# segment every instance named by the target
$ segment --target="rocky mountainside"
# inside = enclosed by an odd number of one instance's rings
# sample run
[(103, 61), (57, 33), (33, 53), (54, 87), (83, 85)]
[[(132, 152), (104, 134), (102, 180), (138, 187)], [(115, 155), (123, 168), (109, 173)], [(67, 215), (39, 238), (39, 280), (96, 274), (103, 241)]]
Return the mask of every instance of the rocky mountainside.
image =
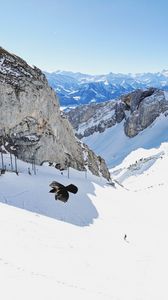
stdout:
[(1, 48), (0, 49), (0, 143), (9, 151), (14, 151), (20, 159), (27, 161), (35, 160), (36, 164), (42, 164), (45, 160), (54, 163), (61, 168), (65, 168), (69, 166), (73, 167), (79, 170), (84, 170), (86, 166), (96, 175), (104, 174), (102, 175), (109, 179), (109, 173), (104, 160), (97, 156), (77, 139), (69, 122), (60, 110), (59, 103), (55, 93), (49, 85), (43, 73), (35, 67), (30, 67), (25, 61)]
[(123, 96), (117, 102), (109, 101), (103, 103), (86, 105), (75, 108), (66, 113), (70, 122), (73, 126), (76, 132), (76, 136), (81, 139), (82, 138), (91, 135), (95, 132), (103, 133), (106, 129), (111, 127), (124, 120), (124, 128), (126, 136), (131, 137), (135, 136), (141, 131), (148, 127), (161, 113), (165, 113), (168, 109), (168, 93), (161, 90), (151, 88), (145, 91), (139, 90)]
[[(117, 102), (111, 101), (98, 104), (92, 104), (78, 107), (69, 111), (67, 115), (75, 130), (77, 136), (89, 145), (96, 152), (106, 158), (109, 166), (120, 162), (120, 159), (137, 147), (143, 147), (158, 146), (160, 142), (168, 140), (168, 93), (158, 89), (151, 88), (145, 91), (141, 90), (136, 90), (136, 91), (123, 96)], [(155, 128), (155, 130), (151, 129), (152, 131), (149, 133), (151, 127)], [(149, 135), (147, 138), (147, 132)]]
[(127, 74), (120, 74), (110, 73), (106, 75), (92, 75), (62, 71), (57, 71), (52, 73), (44, 72), (47, 78), (50, 85), (55, 91), (59, 97), (60, 103), (63, 106), (75, 106), (94, 102), (98, 103), (117, 98), (122, 95), (133, 91), (137, 89), (142, 89), (144, 90), (148, 88), (153, 87), (165, 90), (168, 90), (168, 71), (164, 70), (162, 72), (154, 73)]

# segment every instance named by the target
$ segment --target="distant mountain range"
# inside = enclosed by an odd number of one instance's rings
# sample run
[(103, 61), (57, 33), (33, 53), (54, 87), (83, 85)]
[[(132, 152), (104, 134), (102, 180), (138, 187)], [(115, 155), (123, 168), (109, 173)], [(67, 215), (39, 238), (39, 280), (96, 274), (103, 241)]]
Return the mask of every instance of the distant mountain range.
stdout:
[(50, 73), (48, 72), (43, 72), (46, 76), (50, 86), (54, 89), (58, 96), (60, 101), (61, 106), (74, 106), (91, 103), (93, 102), (98, 103), (103, 102), (109, 100), (115, 99), (122, 95), (133, 91), (137, 89), (146, 89), (151, 87), (160, 88), (158, 89), (168, 90), (168, 70), (163, 70), (162, 72), (152, 73), (126, 74), (120, 74), (110, 73), (106, 75), (93, 75), (83, 74), (78, 72), (76, 73), (64, 71), (58, 71)]

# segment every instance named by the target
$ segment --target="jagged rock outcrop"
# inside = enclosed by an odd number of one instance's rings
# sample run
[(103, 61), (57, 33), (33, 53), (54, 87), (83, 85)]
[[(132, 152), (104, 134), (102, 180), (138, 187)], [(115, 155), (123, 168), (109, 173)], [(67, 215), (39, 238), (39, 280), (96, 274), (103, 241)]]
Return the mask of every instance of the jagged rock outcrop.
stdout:
[(139, 96), (138, 98), (138, 102), (136, 98), (136, 104), (133, 100), (130, 108), (132, 105), (132, 110), (131, 108), (132, 113), (130, 115), (126, 120), (124, 127), (125, 132), (127, 136), (132, 137), (136, 135), (141, 131), (148, 127), (161, 113), (163, 113), (168, 110), (168, 100), (166, 95), (164, 91), (151, 89), (150, 90), (142, 93), (140, 98)]
[(125, 134), (129, 137), (133, 137), (146, 128), (162, 113), (165, 113), (168, 109), (168, 93), (157, 89), (151, 88), (145, 91), (141, 90), (137, 90), (133, 92), (123, 96), (115, 102), (113, 101), (108, 101), (103, 103), (97, 104), (93, 104), (82, 106), (69, 111), (67, 115), (74, 128), (76, 131), (76, 135), (80, 138), (86, 137), (93, 134), (95, 132), (102, 132), (111, 127), (123, 121)]
[(50, 88), (44, 74), (36, 67), (32, 68), (23, 60), (15, 55), (11, 54), (0, 47), (0, 142), (9, 147), (9, 143), (19, 157), (26, 161), (31, 161), (33, 158), (38, 165), (45, 161), (54, 162), (62, 168), (69, 166), (73, 167), (79, 170), (84, 170), (87, 164), (89, 168), (96, 176), (101, 174), (109, 180), (110, 176), (104, 161), (98, 157), (87, 147), (77, 140), (70, 124), (65, 115), (61, 113), (59, 106), (59, 102), (55, 95), (54, 91)]

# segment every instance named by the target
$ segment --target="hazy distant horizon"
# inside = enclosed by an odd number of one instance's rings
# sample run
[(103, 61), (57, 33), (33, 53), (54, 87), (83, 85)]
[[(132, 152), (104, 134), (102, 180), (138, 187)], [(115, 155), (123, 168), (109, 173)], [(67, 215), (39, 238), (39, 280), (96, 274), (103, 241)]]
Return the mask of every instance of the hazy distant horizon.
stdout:
[(111, 71), (107, 73), (92, 74), (90, 73), (76, 71), (68, 70), (52, 70), (54, 71), (43, 70), (41, 71), (48, 73), (59, 73), (64, 72), (77, 74), (78, 73), (85, 75), (94, 76), (105, 76), (111, 73), (112, 74), (121, 75), (119, 74), (124, 75), (132, 75), (132, 76), (140, 74), (148, 74), (146, 73), (153, 74), (158, 73), (167, 72), (167, 76), (168, 74), (168, 68), (166, 69), (165, 67), (165, 69), (154, 72), (147, 71), (141, 72), (131, 73), (130, 71), (129, 73), (117, 72), (119, 73)]

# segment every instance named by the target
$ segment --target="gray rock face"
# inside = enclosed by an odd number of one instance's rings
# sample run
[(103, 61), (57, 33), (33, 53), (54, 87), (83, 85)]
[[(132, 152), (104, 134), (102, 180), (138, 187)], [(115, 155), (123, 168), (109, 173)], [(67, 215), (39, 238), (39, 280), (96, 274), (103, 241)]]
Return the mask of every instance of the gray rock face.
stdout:
[(148, 94), (146, 94), (147, 96), (141, 100), (138, 107), (135, 106), (133, 111), (127, 119), (124, 126), (125, 132), (127, 136), (132, 137), (136, 135), (141, 131), (148, 127), (161, 113), (163, 113), (168, 110), (168, 100), (167, 100), (164, 92), (159, 90), (155, 90), (152, 95), (148, 96)]
[(139, 89), (122, 97), (122, 102), (124, 102), (130, 110), (131, 113), (135, 111), (136, 110), (143, 99), (152, 95), (156, 90), (157, 89), (151, 88), (145, 91), (143, 91)]
[(121, 97), (117, 102), (110, 101), (99, 104), (94, 104), (82, 106), (78, 108), (74, 109), (67, 113), (67, 115), (74, 128), (76, 131), (76, 135), (80, 138), (86, 137), (93, 134), (95, 132), (102, 132), (120, 122), (124, 121), (124, 128), (125, 134), (129, 137), (133, 137), (146, 128), (162, 113), (168, 110), (168, 96), (167, 92), (151, 88), (145, 91), (141, 90), (137, 90), (133, 92)]
[(125, 103), (120, 101), (118, 102), (109, 101), (103, 103), (97, 104), (93, 104), (81, 106), (69, 111), (67, 114), (67, 116), (69, 120), (73, 126), (76, 132), (76, 136), (81, 139), (81, 138), (86, 137), (94, 133), (95, 132), (104, 132), (106, 129), (111, 127), (117, 123), (120, 123), (125, 117), (125, 113), (126, 105)]
[(0, 48), (0, 139), (2, 145), (2, 140), (15, 146), (15, 150), (19, 158), (28, 161), (35, 159), (36, 163), (40, 164), (45, 161), (54, 162), (65, 168), (69, 165), (79, 170), (84, 170), (86, 165), (89, 165), (90, 170), (96, 175), (104, 174), (104, 177), (110, 178), (109, 173), (104, 161), (102, 161), (89, 149), (76, 139), (72, 128), (66, 117), (60, 112), (59, 103), (53, 90), (49, 87), (46, 79), (40, 70), (35, 67), (31, 68), (27, 63), (18, 57)]
[(120, 123), (122, 120), (126, 118), (126, 116), (125, 112), (127, 108), (125, 103), (121, 101), (120, 101), (116, 103), (115, 108), (115, 117), (116, 123)]

